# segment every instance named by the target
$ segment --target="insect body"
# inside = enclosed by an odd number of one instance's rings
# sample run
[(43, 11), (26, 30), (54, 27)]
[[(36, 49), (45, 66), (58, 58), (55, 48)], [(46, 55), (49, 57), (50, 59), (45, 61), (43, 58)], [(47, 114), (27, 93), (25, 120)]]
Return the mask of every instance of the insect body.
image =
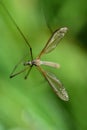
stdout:
[(7, 9), (4, 5), (2, 2), (2, 5), (5, 10), (15, 25), (22, 37), (24, 38), (25, 42), (28, 46), (30, 50), (31, 60), (29, 61), (24, 62), (23, 64), (25, 67), (26, 68), (17, 73), (14, 73), (16, 69), (19, 64), (18, 64), (14, 67), (13, 71), (10, 76), (10, 78), (12, 78), (17, 75), (25, 71), (26, 70), (28, 70), (27, 75), (26, 73), (25, 78), (26, 80), (33, 66), (37, 66), (36, 67), (43, 75), (53, 89), (54, 91), (62, 100), (66, 101), (70, 100), (69, 99), (66, 89), (65, 91), (65, 88), (55, 75), (46, 71), (43, 69), (42, 69), (41, 65), (45, 65), (50, 66), (55, 68), (59, 68), (61, 66), (58, 64), (53, 62), (45, 61), (41, 61), (41, 56), (50, 52), (54, 50), (57, 46), (61, 39), (63, 38), (67, 31), (68, 30), (67, 27), (64, 27), (56, 30), (52, 35), (45, 46), (40, 53), (36, 58), (37, 59), (33, 59), (32, 50), (32, 49), (28, 41), (18, 26), (10, 14)]

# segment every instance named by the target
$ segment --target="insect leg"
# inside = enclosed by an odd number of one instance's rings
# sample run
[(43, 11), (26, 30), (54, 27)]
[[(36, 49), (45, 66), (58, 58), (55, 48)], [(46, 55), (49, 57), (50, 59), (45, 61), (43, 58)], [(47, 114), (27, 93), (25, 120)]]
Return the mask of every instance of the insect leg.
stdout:
[(16, 74), (11, 73), (10, 78), (12, 78), (20, 74), (26, 70), (28, 69), (28, 67), (24, 69), (19, 72), (15, 73)]
[(28, 46), (30, 48), (30, 52), (31, 58), (33, 61), (32, 49), (27, 39), (17, 24), (9, 12), (5, 5), (1, 2), (0, 3), (8, 15), (10, 19), (11, 19), (13, 23), (16, 27), (20, 34), (23, 38), (25, 42)]
[(27, 78), (31, 70), (33, 65), (31, 66), (30, 67), (27, 73), (24, 78), (24, 79), (28, 79)]

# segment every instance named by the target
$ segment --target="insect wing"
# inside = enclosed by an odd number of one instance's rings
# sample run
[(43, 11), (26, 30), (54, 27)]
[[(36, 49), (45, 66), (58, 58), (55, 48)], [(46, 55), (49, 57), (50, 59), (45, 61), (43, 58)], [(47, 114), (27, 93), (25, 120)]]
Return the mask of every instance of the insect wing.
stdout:
[(68, 101), (69, 99), (67, 92), (62, 84), (56, 77), (56, 76), (50, 73), (46, 72), (45, 74), (46, 78), (53, 89), (58, 96), (63, 100)]
[(57, 78), (56, 76), (51, 73), (44, 71), (41, 67), (37, 68), (40, 70), (50, 85), (53, 89), (54, 91), (60, 98), (61, 99), (65, 101), (68, 101), (69, 99), (68, 94), (63, 85)]
[(51, 38), (50, 38), (45, 46), (41, 52), (38, 57), (40, 58), (42, 54), (48, 53), (55, 49), (58, 44), (62, 38), (63, 38), (67, 31), (68, 30), (67, 27), (63, 27), (63, 28), (58, 29), (52, 34)]

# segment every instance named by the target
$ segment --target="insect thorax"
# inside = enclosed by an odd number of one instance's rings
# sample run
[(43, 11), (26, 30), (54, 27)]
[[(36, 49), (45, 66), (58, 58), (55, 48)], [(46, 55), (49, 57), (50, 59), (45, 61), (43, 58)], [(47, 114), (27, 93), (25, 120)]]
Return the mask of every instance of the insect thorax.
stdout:
[(32, 61), (28, 61), (24, 63), (24, 66), (31, 65), (39, 66), (40, 64), (40, 60), (38, 59), (36, 59)]

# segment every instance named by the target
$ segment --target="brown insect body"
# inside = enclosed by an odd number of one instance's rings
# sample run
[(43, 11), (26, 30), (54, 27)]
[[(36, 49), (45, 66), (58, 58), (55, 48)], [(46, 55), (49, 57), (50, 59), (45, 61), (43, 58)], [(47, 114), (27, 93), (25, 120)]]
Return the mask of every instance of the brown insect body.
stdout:
[(28, 71), (26, 75), (25, 74), (25, 78), (26, 80), (33, 66), (36, 66), (37, 69), (39, 69), (39, 71), (43, 74), (45, 78), (48, 82), (54, 91), (62, 100), (67, 101), (69, 100), (69, 97), (67, 91), (66, 92), (65, 88), (55, 75), (46, 71), (41, 68), (41, 65), (46, 65), (51, 67), (58, 68), (60, 67), (60, 65), (56, 63), (47, 61), (42, 61), (40, 60), (42, 55), (46, 54), (54, 50), (57, 46), (61, 39), (63, 38), (67, 31), (68, 30), (67, 27), (64, 27), (56, 30), (51, 36), (45, 46), (40, 53), (36, 59), (33, 59), (32, 50), (32, 49), (28, 41), (25, 36), (16, 23), (10, 14), (5, 6), (2, 2), (0, 2), (3, 7), (14, 24), (19, 32), (23, 38), (25, 42), (28, 46), (30, 50), (31, 60), (24, 63), (23, 65), (26, 66), (25, 69), (22, 70), (16, 73), (14, 73), (16, 69), (21, 62), (21, 61), (15, 66), (10, 76), (10, 78), (12, 78), (17, 75), (27, 70), (28, 68)]

